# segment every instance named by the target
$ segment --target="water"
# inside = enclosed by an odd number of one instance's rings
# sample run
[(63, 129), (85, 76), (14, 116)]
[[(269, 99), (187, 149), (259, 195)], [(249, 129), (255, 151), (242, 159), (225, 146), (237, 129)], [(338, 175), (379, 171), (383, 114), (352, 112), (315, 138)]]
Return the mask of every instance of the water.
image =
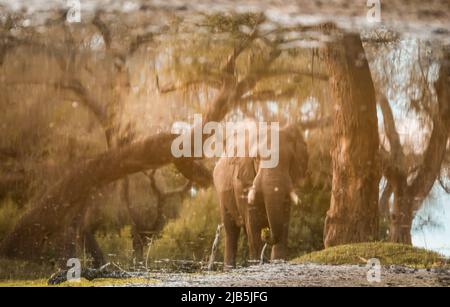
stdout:
[[(445, 193), (445, 191), (437, 184), (436, 184), (431, 195), (425, 202), (424, 206), (419, 211), (413, 223), (412, 237), (413, 245), (419, 247), (430, 249), (450, 257), (450, 195)], [(421, 221), (426, 220), (429, 215), (433, 223), (427, 223), (420, 229), (415, 228)]]

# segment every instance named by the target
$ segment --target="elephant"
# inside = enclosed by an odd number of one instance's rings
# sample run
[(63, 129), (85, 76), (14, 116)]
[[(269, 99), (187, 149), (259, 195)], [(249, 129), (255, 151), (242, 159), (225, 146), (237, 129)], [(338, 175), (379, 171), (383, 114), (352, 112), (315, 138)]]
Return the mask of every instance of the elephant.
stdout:
[(224, 227), (225, 235), (224, 268), (230, 268), (236, 266), (236, 258), (239, 236), (242, 228), (247, 238), (249, 253), (249, 258), (253, 260), (259, 259), (264, 244), (261, 233), (264, 228), (269, 227), (270, 231), (270, 238), (268, 243), (272, 244), (271, 259), (285, 259), (287, 255), (287, 243), (291, 201), (296, 202), (298, 198), (294, 191), (294, 185), (306, 174), (308, 161), (308, 153), (306, 144), (303, 137), (303, 133), (297, 125), (293, 124), (278, 129), (279, 141), (278, 151), (279, 157), (278, 166), (271, 168), (261, 168), (261, 157), (227, 157), (223, 156), (218, 160), (213, 173), (214, 184), (217, 191), (222, 222)]

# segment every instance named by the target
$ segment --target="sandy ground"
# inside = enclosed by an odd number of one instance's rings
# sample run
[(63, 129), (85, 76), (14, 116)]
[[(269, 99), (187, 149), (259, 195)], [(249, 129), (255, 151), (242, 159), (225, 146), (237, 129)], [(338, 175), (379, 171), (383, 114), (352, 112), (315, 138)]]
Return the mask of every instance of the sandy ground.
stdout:
[(266, 287), (281, 286), (304, 287), (345, 287), (354, 286), (358, 287), (375, 286), (387, 287), (416, 286), (429, 286), (450, 287), (450, 270), (423, 269), (417, 270), (399, 266), (383, 267), (381, 271), (381, 282), (368, 282), (367, 277), (368, 270), (365, 266), (349, 265), (332, 266), (328, 265), (279, 263), (253, 266), (234, 270), (227, 272), (183, 273), (155, 273), (151, 275), (149, 283), (131, 284), (126, 286), (147, 286), (170, 287), (176, 286), (183, 287)]

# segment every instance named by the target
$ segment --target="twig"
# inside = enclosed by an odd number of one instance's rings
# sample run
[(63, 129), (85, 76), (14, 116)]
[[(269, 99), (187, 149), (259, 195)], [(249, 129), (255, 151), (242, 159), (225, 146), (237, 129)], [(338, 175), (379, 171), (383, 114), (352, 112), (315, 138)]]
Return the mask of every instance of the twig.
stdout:
[(211, 253), (209, 261), (208, 268), (209, 271), (213, 270), (215, 257), (218, 247), (220, 238), (220, 234), (222, 229), (224, 225), (223, 224), (219, 224), (217, 227), (217, 228), (214, 241), (212, 247)]

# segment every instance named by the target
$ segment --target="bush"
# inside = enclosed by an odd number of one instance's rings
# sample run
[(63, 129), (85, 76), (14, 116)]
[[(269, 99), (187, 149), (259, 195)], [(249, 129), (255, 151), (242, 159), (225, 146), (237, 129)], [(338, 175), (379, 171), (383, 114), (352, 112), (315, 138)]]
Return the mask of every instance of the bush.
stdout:
[(289, 230), (288, 245), (290, 258), (299, 256), (300, 255), (324, 248), (323, 241), (323, 230), (326, 213), (329, 207), (330, 197), (330, 192), (327, 190), (320, 187), (315, 187), (307, 185), (298, 192), (298, 194), (301, 200), (301, 204), (297, 206), (292, 206)]
[(97, 234), (96, 237), (98, 243), (105, 256), (105, 262), (113, 262), (125, 264), (126, 266), (130, 264), (130, 260), (132, 259), (133, 251), (131, 231), (131, 226), (125, 226), (118, 232), (112, 232), (105, 234)]
[(155, 240), (151, 246), (149, 254), (149, 259), (155, 260), (160, 259), (199, 260), (207, 260), (209, 256), (212, 244), (214, 239), (217, 226), (220, 222), (220, 216), (218, 204), (214, 188), (206, 190), (200, 190), (195, 197), (185, 199), (179, 218), (171, 221), (164, 227), (159, 239)]

